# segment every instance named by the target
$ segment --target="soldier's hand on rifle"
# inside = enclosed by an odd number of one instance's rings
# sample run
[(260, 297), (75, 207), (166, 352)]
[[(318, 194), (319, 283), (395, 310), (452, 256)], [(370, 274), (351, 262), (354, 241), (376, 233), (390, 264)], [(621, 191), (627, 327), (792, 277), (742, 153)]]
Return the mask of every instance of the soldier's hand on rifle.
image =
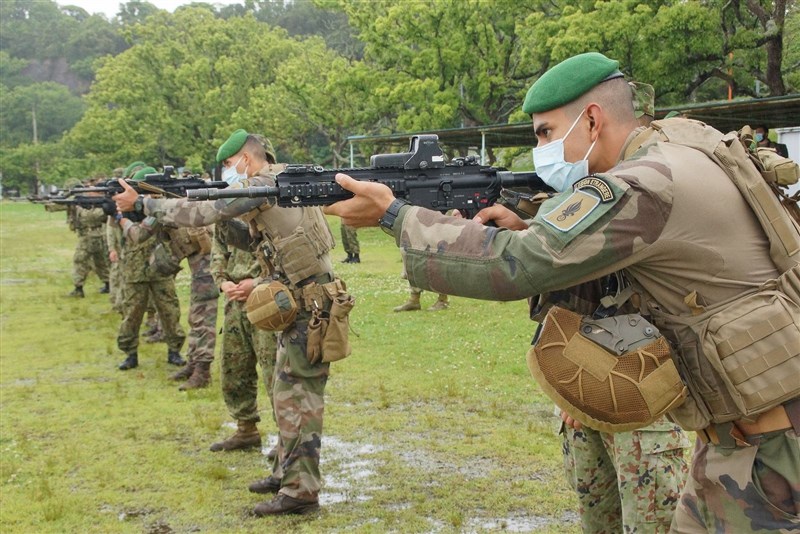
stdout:
[(338, 202), (323, 208), (324, 213), (341, 217), (344, 224), (358, 228), (365, 227), (375, 227), (379, 225), (379, 220), (385, 213), (389, 206), (395, 198), (388, 186), (380, 183), (356, 180), (344, 174), (340, 173), (336, 175), (336, 180), (339, 185), (350, 192), (354, 193), (355, 197), (350, 199)]
[(115, 202), (116, 202), (117, 208), (120, 212), (129, 212), (134, 211), (134, 203), (138, 197), (138, 193), (122, 179), (118, 181), (125, 191), (112, 197)]
[(504, 206), (497, 204), (483, 209), (474, 217), (473, 221), (483, 224), (492, 221), (498, 227), (514, 230), (526, 230), (528, 226), (519, 216)]

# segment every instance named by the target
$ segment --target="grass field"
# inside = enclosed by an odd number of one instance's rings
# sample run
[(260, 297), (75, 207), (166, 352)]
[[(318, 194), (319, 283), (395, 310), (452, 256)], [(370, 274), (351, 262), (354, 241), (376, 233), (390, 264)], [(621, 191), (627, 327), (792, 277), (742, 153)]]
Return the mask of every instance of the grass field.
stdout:
[[(209, 444), (233, 432), (219, 388), (217, 362), (212, 368), (213, 384), (207, 389), (180, 393), (169, 377), (165, 345), (140, 345), (140, 368), (124, 373), (115, 368), (124, 356), (115, 348), (119, 316), (112, 311), (95, 275), (86, 283), (86, 299), (70, 299), (72, 254), (76, 238), (66, 228), (63, 213), (46, 213), (39, 205), (0, 203), (0, 532), (141, 532), (160, 534), (175, 532), (579, 532), (574, 498), (565, 487), (552, 406), (534, 384), (524, 360), (534, 327), (524, 302), (494, 303), (453, 297), (449, 311), (395, 314), (391, 310), (407, 297), (407, 283), (400, 278), (401, 264), (394, 242), (378, 229), (360, 231), (362, 264), (338, 266), (338, 272), (358, 299), (352, 317), (353, 356), (333, 365), (326, 393), (325, 433), (322, 444), (322, 512), (309, 517), (254, 518), (249, 511), (265, 497), (248, 493), (247, 484), (268, 474), (265, 455), (254, 452), (210, 453)], [(276, 439), (265, 396), (260, 396), (261, 430)], [(188, 276), (182, 271), (177, 278), (182, 305), (188, 303)], [(423, 307), (432, 305), (436, 295), (423, 293)], [(337, 262), (345, 255), (338, 246), (333, 255)], [(338, 220), (331, 219), (334, 235), (339, 236)]]

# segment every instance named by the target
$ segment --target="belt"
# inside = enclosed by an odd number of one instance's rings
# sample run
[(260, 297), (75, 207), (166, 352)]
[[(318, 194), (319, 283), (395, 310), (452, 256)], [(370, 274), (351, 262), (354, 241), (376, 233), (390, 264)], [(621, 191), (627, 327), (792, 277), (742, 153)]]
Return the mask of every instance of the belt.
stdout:
[(776, 406), (760, 414), (757, 419), (753, 422), (743, 420), (714, 424), (697, 431), (698, 438), (704, 443), (710, 443), (725, 448), (746, 447), (752, 444), (748, 442), (748, 438), (766, 433), (794, 428), (796, 432), (800, 435), (800, 398), (796, 398), (781, 405)]

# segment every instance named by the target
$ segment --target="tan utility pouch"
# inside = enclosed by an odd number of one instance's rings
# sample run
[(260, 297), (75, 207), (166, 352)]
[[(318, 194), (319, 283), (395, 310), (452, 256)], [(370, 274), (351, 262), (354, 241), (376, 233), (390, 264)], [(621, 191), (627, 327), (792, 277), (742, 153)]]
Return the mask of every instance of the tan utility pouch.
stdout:
[(543, 323), (543, 329), (535, 346), (529, 351), (527, 359), (530, 371), (541, 387), (561, 409), (580, 422), (594, 429), (607, 432), (628, 431), (646, 426), (666, 412), (681, 404), (688, 393), (671, 358), (669, 343), (656, 328), (639, 315), (621, 315), (605, 319), (592, 320), (556, 306), (550, 309)]
[(212, 244), (209, 227), (191, 227), (187, 229), (188, 236), (191, 241), (196, 247), (200, 254), (207, 254), (211, 252)]
[(254, 288), (247, 300), (245, 306), (248, 320), (259, 329), (270, 331), (283, 331), (294, 322), (298, 311), (298, 306), (289, 288), (280, 282), (275, 280), (265, 284), (261, 284)]
[(323, 271), (316, 249), (303, 228), (299, 227), (291, 235), (285, 238), (276, 238), (273, 242), (276, 256), (273, 263), (280, 266), (281, 270), (294, 285)]
[(704, 356), (719, 374), (741, 417), (754, 416), (800, 394), (800, 307), (780, 291), (760, 291), (737, 300), (720, 310), (707, 315), (691, 326), (700, 339)]
[(326, 312), (319, 310), (314, 310), (308, 328), (308, 336), (307, 355), (310, 363), (314, 364), (320, 361), (325, 362), (334, 362), (345, 358), (351, 354), (352, 350), (349, 341), (349, 315), (355, 304), (355, 298), (341, 289), (337, 295), (333, 296), (330, 312)]

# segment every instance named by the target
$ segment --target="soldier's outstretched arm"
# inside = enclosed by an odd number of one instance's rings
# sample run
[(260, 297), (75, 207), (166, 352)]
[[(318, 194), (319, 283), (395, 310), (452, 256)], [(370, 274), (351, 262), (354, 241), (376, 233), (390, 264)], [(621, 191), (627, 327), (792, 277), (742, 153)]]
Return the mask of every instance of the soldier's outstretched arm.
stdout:
[[(125, 191), (113, 197), (120, 211), (134, 211), (155, 217), (163, 224), (182, 227), (200, 227), (226, 220), (242, 215), (269, 202), (269, 199), (261, 198), (252, 199), (244, 198), (230, 200), (220, 199), (215, 201), (191, 202), (185, 199), (154, 199), (141, 196), (121, 179), (120, 184)], [(261, 185), (255, 182), (250, 185)]]

